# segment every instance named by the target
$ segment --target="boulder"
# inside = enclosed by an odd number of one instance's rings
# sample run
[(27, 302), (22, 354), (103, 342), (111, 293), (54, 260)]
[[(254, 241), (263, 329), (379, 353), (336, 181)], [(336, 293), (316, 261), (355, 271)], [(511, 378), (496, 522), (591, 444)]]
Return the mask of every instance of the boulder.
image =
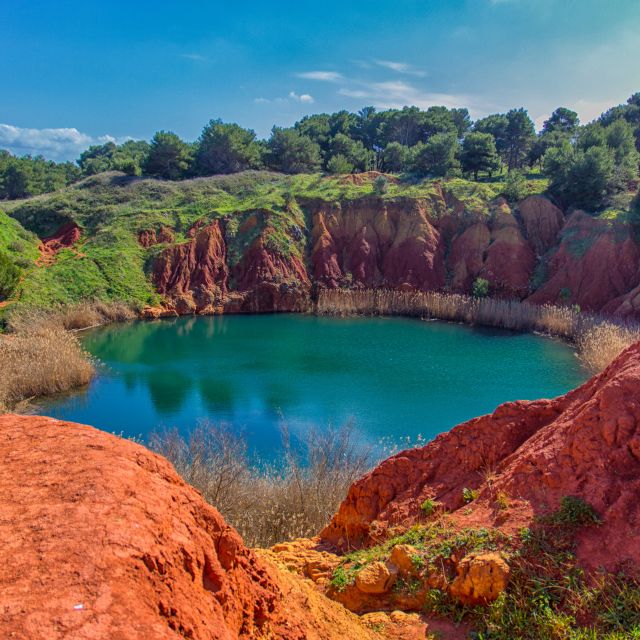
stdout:
[(509, 576), (509, 566), (497, 552), (469, 554), (460, 561), (457, 566), (457, 575), (449, 588), (450, 595), (460, 602), (469, 606), (484, 605), (495, 600), (507, 587)]

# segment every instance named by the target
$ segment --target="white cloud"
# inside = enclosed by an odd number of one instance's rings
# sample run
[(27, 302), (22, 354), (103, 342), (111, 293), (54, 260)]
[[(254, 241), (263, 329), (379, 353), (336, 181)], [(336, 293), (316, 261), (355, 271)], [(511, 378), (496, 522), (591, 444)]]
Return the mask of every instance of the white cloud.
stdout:
[(196, 53), (182, 53), (184, 54), (180, 54), (180, 57), (190, 60), (198, 62), (203, 62), (207, 60), (208, 59), (204, 56), (200, 54)]
[(374, 60), (375, 64), (379, 66), (396, 72), (397, 73), (422, 77), (427, 75), (425, 71), (415, 68), (411, 65), (405, 62), (392, 61), (388, 60)]
[(459, 107), (468, 107), (472, 109), (475, 101), (465, 95), (457, 95), (425, 91), (403, 81), (384, 81), (371, 83), (355, 82), (350, 86), (341, 88), (338, 92), (342, 95), (353, 98), (370, 100), (374, 106), (382, 108), (399, 108), (405, 106), (416, 106), (423, 108), (435, 105), (446, 106), (450, 108)]
[(58, 160), (75, 158), (90, 145), (101, 144), (108, 142), (123, 142), (130, 137), (118, 138), (108, 135), (94, 137), (75, 128), (45, 128), (41, 129), (29, 128), (22, 128), (6, 124), (0, 124), (0, 148), (5, 148), (17, 155), (31, 154), (36, 155), (41, 154), (48, 158)]
[(297, 73), (296, 76), (300, 78), (319, 81), (330, 82), (339, 82), (344, 80), (344, 76), (340, 73), (332, 71), (315, 70), (306, 72)]
[(303, 94), (299, 95), (292, 91), (289, 94), (289, 98), (295, 101), (306, 103), (313, 103), (314, 99), (311, 95), (307, 94)]
[(254, 99), (254, 103), (259, 104), (281, 104), (293, 102), (308, 104), (314, 103), (315, 101), (312, 95), (306, 93), (302, 94), (298, 94), (294, 91), (290, 91), (287, 97), (278, 97), (271, 99), (260, 97)]

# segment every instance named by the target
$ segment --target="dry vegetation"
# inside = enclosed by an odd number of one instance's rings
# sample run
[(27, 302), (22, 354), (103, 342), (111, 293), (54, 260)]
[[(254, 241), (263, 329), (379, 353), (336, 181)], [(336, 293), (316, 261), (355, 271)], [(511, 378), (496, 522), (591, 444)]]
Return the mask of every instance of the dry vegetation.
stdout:
[(71, 331), (114, 321), (131, 319), (136, 316), (127, 306), (119, 304), (83, 303), (75, 306), (63, 307), (51, 312), (35, 308), (22, 308), (8, 317), (8, 332), (0, 335), (0, 361), (2, 368), (0, 379), (0, 411), (19, 409), (21, 404), (37, 397), (63, 392), (87, 384), (92, 378), (95, 372), (93, 363)]
[(520, 301), (489, 298), (475, 298), (470, 296), (432, 292), (406, 292), (382, 289), (376, 290), (335, 290), (321, 290), (317, 303), (317, 313), (333, 315), (400, 315), (525, 331), (536, 331), (574, 342), (578, 348), (579, 356), (588, 368), (595, 373), (602, 370), (619, 355), (621, 351), (640, 339), (640, 326), (589, 315), (571, 307), (547, 305), (539, 306)]
[(182, 478), (202, 492), (205, 499), (219, 510), (227, 522), (237, 529), (249, 546), (266, 547), (285, 540), (314, 535), (327, 523), (345, 496), (350, 485), (370, 467), (373, 461), (369, 450), (356, 443), (351, 425), (323, 430), (311, 430), (294, 446), (287, 432), (283, 429), (284, 459), (277, 467), (253, 461), (249, 457), (245, 438), (228, 427), (202, 422), (185, 440), (176, 429), (155, 434), (150, 439), (150, 447), (170, 460)]

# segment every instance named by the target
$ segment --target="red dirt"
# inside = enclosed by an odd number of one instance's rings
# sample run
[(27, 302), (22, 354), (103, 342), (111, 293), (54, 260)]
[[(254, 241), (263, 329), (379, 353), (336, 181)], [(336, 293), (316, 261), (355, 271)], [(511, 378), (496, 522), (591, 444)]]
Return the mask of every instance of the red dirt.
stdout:
[(57, 253), (61, 250), (66, 248), (70, 248), (81, 238), (81, 231), (77, 224), (73, 222), (67, 222), (60, 227), (53, 235), (43, 238), (39, 247), (40, 252), (40, 256), (37, 262), (38, 266), (45, 266), (52, 263)]
[[(511, 534), (532, 523), (534, 517), (558, 509), (563, 495), (580, 497), (592, 505), (603, 522), (602, 526), (585, 528), (578, 535), (578, 559), (585, 567), (614, 570), (625, 563), (640, 564), (640, 539), (636, 534), (640, 521), (640, 504), (637, 499), (640, 492), (640, 346), (640, 342), (623, 353), (609, 368), (574, 391), (553, 400), (505, 403), (493, 413), (462, 424), (422, 448), (402, 452), (384, 462), (354, 485), (337, 513), (321, 535), (324, 540), (342, 547), (366, 545), (382, 537), (391, 526), (405, 527), (421, 521), (420, 506), (428, 496), (440, 502), (461, 526), (491, 526)], [(477, 488), (481, 494), (468, 506), (463, 504), (463, 488)], [(496, 496), (500, 491), (509, 496), (511, 506), (506, 511), (496, 508)]]
[(240, 537), (195, 490), (184, 483), (166, 460), (135, 444), (89, 427), (43, 417), (0, 415), (0, 538), (2, 542), (0, 557), (0, 637), (21, 640), (120, 640), (193, 638), (199, 640), (265, 639), (300, 640), (340, 640), (345, 637), (361, 640), (380, 638), (352, 614), (245, 547)]

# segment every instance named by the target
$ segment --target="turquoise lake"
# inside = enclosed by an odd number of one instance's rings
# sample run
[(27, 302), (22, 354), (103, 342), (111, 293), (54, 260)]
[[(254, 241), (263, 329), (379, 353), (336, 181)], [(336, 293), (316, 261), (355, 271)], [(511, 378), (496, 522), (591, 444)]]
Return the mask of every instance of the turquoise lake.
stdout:
[(569, 345), (540, 336), (400, 318), (334, 318), (299, 315), (242, 315), (172, 319), (107, 326), (87, 333), (82, 339), (85, 347), (100, 360), (99, 375), (87, 390), (42, 405), (41, 413), (95, 426), (108, 431), (145, 439), (152, 431), (175, 426), (185, 433), (203, 418), (226, 423), (246, 433), (251, 451), (269, 459), (280, 452), (280, 427), (284, 421), (294, 436), (312, 425), (340, 424), (353, 419), (359, 437), (375, 446), (383, 439), (397, 443), (403, 438), (431, 438), (465, 420), (494, 410), (497, 405), (508, 400), (554, 397), (582, 383), (588, 377)]

